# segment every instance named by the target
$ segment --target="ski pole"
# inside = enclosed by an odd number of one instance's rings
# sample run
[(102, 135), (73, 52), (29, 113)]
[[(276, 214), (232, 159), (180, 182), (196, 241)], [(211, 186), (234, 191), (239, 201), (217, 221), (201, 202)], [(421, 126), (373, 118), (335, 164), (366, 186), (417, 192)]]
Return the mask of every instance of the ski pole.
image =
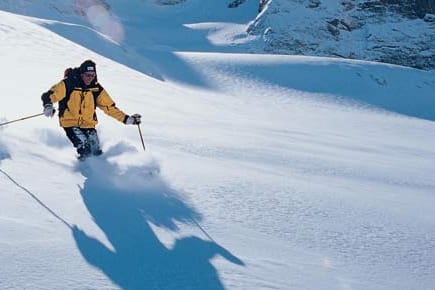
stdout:
[(140, 126), (140, 124), (137, 124), (139, 132), (139, 133), (141, 140), (144, 151), (146, 151), (146, 149), (143, 138)]
[(2, 123), (0, 123), (0, 126), (6, 125), (11, 123), (21, 121), (26, 119), (33, 118), (39, 116), (44, 115), (44, 113), (39, 113), (41, 114), (37, 114), (29, 116), (14, 120)]

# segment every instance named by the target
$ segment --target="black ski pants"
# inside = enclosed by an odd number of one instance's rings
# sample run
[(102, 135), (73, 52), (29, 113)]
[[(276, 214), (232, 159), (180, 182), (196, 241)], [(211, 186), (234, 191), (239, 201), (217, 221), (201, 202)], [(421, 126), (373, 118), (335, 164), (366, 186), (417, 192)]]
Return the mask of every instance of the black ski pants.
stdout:
[(100, 155), (102, 152), (100, 148), (99, 140), (97, 132), (95, 128), (68, 127), (64, 129), (68, 138), (72, 143), (77, 150), (77, 152), (80, 156), (85, 155)]

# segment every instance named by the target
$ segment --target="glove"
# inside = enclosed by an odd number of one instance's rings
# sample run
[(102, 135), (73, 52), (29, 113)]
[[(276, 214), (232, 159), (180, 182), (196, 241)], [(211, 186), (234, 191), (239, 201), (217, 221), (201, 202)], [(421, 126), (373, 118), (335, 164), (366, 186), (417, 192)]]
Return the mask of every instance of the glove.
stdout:
[(127, 117), (125, 123), (125, 124), (130, 125), (137, 125), (141, 123), (141, 115), (139, 114), (134, 114), (132, 115)]
[(50, 103), (45, 105), (44, 104), (43, 114), (47, 117), (53, 117), (54, 113), (55, 115), (55, 110), (52, 104)]

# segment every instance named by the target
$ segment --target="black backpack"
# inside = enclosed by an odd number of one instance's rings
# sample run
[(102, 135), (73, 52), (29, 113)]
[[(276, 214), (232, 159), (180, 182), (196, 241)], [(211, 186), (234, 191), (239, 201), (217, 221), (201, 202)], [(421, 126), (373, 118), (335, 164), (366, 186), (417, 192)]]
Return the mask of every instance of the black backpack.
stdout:
[[(74, 68), (69, 67), (65, 69), (64, 74), (64, 78), (63, 80), (65, 84), (66, 91), (65, 98), (59, 102), (59, 117), (63, 116), (63, 113), (67, 107), (67, 103), (73, 90), (81, 86), (80, 72), (78, 67)], [(94, 107), (96, 107), (98, 97), (103, 89), (101, 85), (97, 81), (97, 77), (94, 78), (93, 83), (97, 89), (91, 89), (94, 99)], [(96, 116), (93, 117), (96, 118)]]

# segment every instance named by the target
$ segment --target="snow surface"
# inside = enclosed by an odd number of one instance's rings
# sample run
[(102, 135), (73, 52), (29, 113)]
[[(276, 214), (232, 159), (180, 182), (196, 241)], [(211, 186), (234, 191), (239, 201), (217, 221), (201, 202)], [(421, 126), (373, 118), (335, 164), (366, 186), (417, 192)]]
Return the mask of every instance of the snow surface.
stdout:
[[(241, 25), (248, 25), (250, 15), (245, 4), (232, 15), (213, 1), (187, 1), (175, 7), (158, 6), (151, 1), (131, 1), (128, 6), (114, 3), (112, 16), (125, 32), (123, 39), (115, 38), (77, 16), (65, 5), (64, 10), (53, 10), (55, 1), (25, 2), (12, 8), (3, 2), (0, 7), (27, 15), (31, 17), (0, 11), (1, 123), (41, 112), (40, 95), (60, 79), (65, 67), (78, 65), (87, 58), (96, 60), (99, 80), (126, 113), (141, 113), (146, 152), (142, 147), (136, 126), (126, 126), (98, 112), (100, 123), (98, 128), (105, 155), (79, 163), (57, 120), (39, 116), (0, 127), (0, 289), (356, 289), (432, 290), (435, 283), (435, 122), (435, 73), (367, 62), (309, 57), (243, 54), (231, 45), (240, 38)], [(204, 14), (196, 14), (193, 8), (204, 8)], [(147, 10), (129, 9), (142, 4)], [(148, 17), (141, 21), (142, 10)]]

